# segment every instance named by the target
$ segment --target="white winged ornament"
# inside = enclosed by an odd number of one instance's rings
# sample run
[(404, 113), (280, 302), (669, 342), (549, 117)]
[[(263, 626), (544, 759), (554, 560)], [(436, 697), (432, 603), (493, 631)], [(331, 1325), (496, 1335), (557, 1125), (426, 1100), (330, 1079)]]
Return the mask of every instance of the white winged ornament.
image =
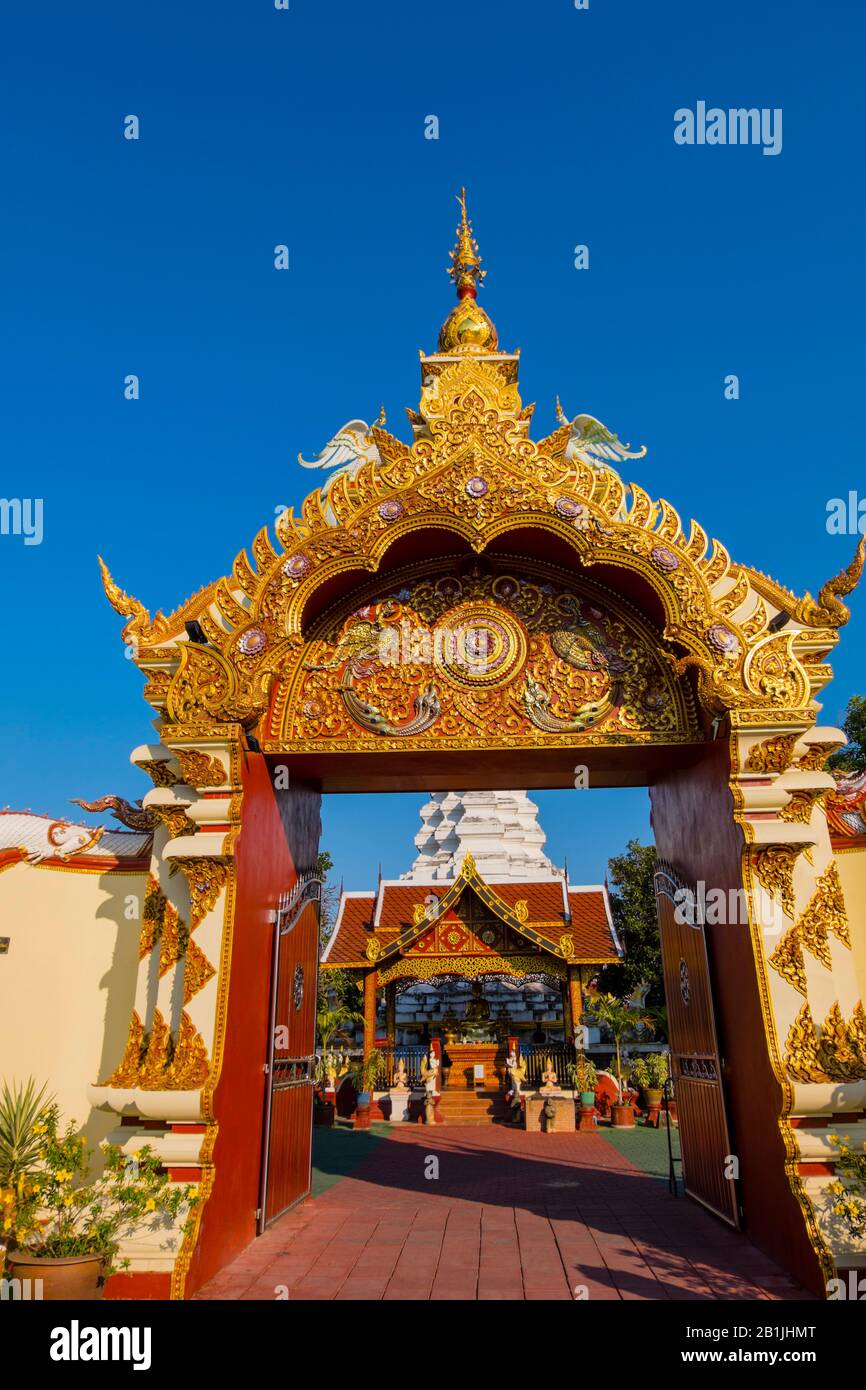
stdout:
[(643, 458), (647, 453), (645, 445), (638, 451), (630, 451), (630, 446), (622, 444), (616, 435), (609, 431), (600, 421), (588, 414), (579, 414), (569, 421), (556, 397), (557, 419), (561, 425), (570, 424), (570, 433), (564, 456), (568, 459), (578, 458), (593, 468), (598, 469), (630, 459)]
[[(326, 491), (336, 478), (345, 474), (354, 476), (364, 464), (381, 462), (379, 452), (373, 440), (371, 428), (364, 420), (356, 419), (347, 422), (316, 456), (315, 460), (307, 461), (298, 453), (298, 461), (302, 467), (309, 469), (333, 470), (325, 485)], [(384, 427), (385, 415), (383, 407), (374, 427)]]

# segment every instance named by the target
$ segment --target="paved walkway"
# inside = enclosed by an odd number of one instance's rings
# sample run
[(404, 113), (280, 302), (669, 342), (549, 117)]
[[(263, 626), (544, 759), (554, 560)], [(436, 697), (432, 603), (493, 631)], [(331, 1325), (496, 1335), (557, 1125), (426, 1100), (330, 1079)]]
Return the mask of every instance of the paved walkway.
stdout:
[[(664, 1183), (640, 1170), (600, 1135), (533, 1134), (500, 1127), (429, 1130), (405, 1125), (375, 1144), (361, 1132), (345, 1134), (345, 1144), (365, 1138), (364, 1156), (353, 1171), (282, 1218), (198, 1293), (197, 1298), (272, 1300), (281, 1296), (299, 1300), (361, 1300), (692, 1299), (791, 1299), (805, 1296), (799, 1286), (742, 1236), (732, 1232), (687, 1197), (671, 1198)], [(428, 1178), (430, 1155), (438, 1159), (438, 1178)]]

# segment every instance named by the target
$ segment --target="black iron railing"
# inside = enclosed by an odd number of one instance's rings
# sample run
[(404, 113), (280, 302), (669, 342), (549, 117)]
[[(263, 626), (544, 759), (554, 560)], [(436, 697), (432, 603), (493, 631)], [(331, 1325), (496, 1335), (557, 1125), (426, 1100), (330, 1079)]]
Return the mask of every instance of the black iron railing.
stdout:
[(549, 1058), (557, 1078), (557, 1084), (563, 1088), (571, 1088), (574, 1084), (574, 1068), (576, 1057), (574, 1048), (564, 1043), (537, 1045), (525, 1045), (521, 1043), (520, 1048), (521, 1060), (525, 1062), (527, 1068), (524, 1083), (526, 1087), (540, 1087), (543, 1083), (543, 1077)]
[(429, 1050), (422, 1046), (397, 1046), (393, 1049), (379, 1049), (377, 1053), (379, 1064), (375, 1089), (387, 1089), (394, 1085), (395, 1074), (400, 1062), (403, 1062), (409, 1086), (414, 1088), (422, 1086), (422, 1064)]

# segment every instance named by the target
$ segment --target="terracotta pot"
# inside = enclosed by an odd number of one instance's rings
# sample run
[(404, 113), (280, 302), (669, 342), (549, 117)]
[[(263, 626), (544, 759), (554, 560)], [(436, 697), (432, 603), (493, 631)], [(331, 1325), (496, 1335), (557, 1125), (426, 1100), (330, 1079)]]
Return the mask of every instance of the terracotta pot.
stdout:
[(644, 1088), (643, 1092), (645, 1104), (647, 1108), (659, 1108), (663, 1100), (663, 1090), (654, 1088)]
[(611, 1122), (614, 1127), (633, 1127), (635, 1124), (634, 1112), (632, 1106), (625, 1104), (613, 1104), (611, 1107)]
[[(22, 1251), (7, 1252), (3, 1278), (21, 1280), (42, 1281), (42, 1300), (47, 1301), (90, 1301), (102, 1299), (104, 1278), (103, 1279), (104, 1257), (99, 1255), (88, 1255), (53, 1258), (36, 1256)], [(31, 1287), (31, 1298), (35, 1298), (35, 1288)]]

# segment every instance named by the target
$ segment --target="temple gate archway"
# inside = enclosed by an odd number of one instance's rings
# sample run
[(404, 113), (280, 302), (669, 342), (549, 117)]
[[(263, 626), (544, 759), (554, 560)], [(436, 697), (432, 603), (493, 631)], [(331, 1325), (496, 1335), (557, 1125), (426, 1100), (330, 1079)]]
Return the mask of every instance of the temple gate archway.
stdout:
[[(575, 767), (585, 768), (590, 785), (650, 785), (655, 844), (683, 880), (746, 895), (746, 919), (706, 929), (717, 1025), (746, 1226), (754, 1241), (818, 1292), (836, 1268), (864, 1261), (834, 1226), (827, 1188), (833, 1173), (828, 1117), (858, 1117), (866, 1101), (866, 1025), (852, 961), (849, 928), (823, 807), (833, 782), (823, 765), (845, 736), (818, 724), (816, 696), (831, 674), (825, 662), (849, 613), (842, 600), (863, 571), (863, 542), (847, 572), (803, 598), (738, 562), (695, 521), (685, 529), (671, 504), (620, 478), (613, 464), (637, 457), (592, 417), (579, 415), (536, 442), (517, 385), (518, 355), (500, 351), (495, 327), (477, 301), (481, 264), (463, 209), (452, 271), (459, 296), (433, 354), (422, 357), (422, 395), (408, 444), (377, 423), (352, 422), (331, 444), (329, 481), (276, 523), (276, 544), (264, 528), (231, 570), (169, 616), (151, 614), (102, 573), (159, 720), (158, 738), (131, 755), (155, 783), (144, 802), (159, 818), (142, 939), (140, 978), (126, 1052), (93, 1097), (133, 1119), (164, 1122), (166, 1163), (183, 1152), (186, 1174), (200, 1174), (203, 1201), (170, 1275), (174, 1296), (187, 1296), (255, 1234), (267, 1035), (269, 966), (276, 902), (316, 860), (321, 792), (575, 786)], [(167, 953), (164, 923), (173, 913), (188, 927), (185, 948)], [(772, 933), (753, 906), (762, 893), (775, 907)]]

